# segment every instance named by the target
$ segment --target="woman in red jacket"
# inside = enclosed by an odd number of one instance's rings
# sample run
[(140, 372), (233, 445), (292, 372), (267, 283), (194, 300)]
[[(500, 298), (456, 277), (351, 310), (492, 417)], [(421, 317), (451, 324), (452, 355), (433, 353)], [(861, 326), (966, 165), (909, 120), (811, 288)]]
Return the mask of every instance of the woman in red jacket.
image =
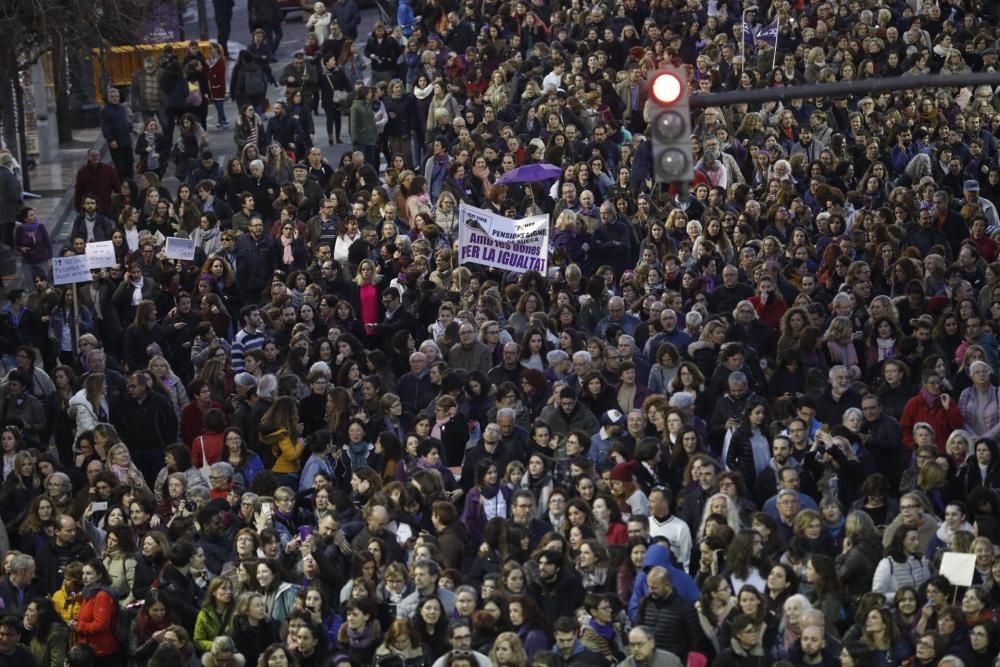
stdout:
[(225, 115), (224, 104), (227, 99), (226, 78), (226, 62), (222, 47), (213, 41), (209, 47), (209, 57), (207, 61), (207, 77), (209, 86), (210, 96), (217, 112), (217, 122), (216, 129), (220, 130), (230, 125)]
[(120, 647), (114, 633), (114, 629), (119, 611), (117, 600), (111, 592), (111, 578), (102, 562), (98, 559), (92, 559), (85, 564), (83, 570), (83, 598), (78, 616), (70, 625), (76, 631), (77, 643), (90, 645), (98, 658), (109, 658), (117, 654)]

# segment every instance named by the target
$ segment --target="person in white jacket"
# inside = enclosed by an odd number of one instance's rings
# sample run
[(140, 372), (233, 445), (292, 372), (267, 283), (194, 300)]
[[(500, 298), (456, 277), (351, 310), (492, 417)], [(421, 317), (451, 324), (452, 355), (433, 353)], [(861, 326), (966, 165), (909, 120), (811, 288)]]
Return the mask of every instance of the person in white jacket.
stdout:
[(83, 388), (70, 398), (68, 412), (74, 418), (76, 425), (75, 437), (79, 437), (81, 433), (93, 430), (98, 424), (109, 420), (109, 410), (106, 398), (107, 386), (103, 373), (92, 373), (86, 377)]
[(887, 555), (878, 563), (873, 577), (872, 590), (886, 595), (888, 602), (892, 601), (896, 592), (901, 586), (909, 585), (919, 590), (922, 585), (931, 578), (931, 573), (921, 549), (919, 532), (914, 528), (903, 527), (896, 532), (886, 550)]

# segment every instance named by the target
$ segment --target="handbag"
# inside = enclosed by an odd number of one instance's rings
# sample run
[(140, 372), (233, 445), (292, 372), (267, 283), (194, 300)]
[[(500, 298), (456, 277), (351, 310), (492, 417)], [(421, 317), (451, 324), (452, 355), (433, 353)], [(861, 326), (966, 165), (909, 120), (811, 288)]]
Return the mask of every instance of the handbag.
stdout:
[(202, 465), (198, 470), (205, 482), (210, 484), (211, 465), (207, 462), (207, 457), (205, 452), (203, 436), (199, 436), (195, 442), (200, 445), (202, 453)]

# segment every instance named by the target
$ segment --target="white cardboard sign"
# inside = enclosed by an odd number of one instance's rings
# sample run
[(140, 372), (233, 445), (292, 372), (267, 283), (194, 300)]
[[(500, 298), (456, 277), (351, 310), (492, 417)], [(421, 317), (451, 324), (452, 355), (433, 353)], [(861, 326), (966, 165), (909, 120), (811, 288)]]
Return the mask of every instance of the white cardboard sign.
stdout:
[(90, 268), (88, 265), (88, 258), (85, 254), (65, 257), (56, 257), (52, 259), (53, 279), (53, 285), (59, 285), (70, 284), (78, 282), (89, 282), (91, 279)]

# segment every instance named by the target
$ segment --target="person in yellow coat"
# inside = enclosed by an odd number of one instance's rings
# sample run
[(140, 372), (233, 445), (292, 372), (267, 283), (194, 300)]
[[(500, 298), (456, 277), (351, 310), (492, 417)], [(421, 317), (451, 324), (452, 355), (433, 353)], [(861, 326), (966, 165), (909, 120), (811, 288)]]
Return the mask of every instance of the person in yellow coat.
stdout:
[(259, 427), (262, 443), (269, 447), (275, 461), (272, 467), (280, 485), (298, 489), (298, 480), (301, 469), (301, 459), (305, 449), (305, 445), (301, 438), (297, 404), (294, 398), (285, 396), (277, 399), (262, 418)]
[[(83, 564), (75, 560), (65, 566), (63, 577), (63, 582), (61, 586), (51, 597), (56, 611), (67, 624), (76, 619), (79, 613), (82, 601), (83, 579)], [(75, 640), (71, 637), (70, 638), (71, 645)]]

